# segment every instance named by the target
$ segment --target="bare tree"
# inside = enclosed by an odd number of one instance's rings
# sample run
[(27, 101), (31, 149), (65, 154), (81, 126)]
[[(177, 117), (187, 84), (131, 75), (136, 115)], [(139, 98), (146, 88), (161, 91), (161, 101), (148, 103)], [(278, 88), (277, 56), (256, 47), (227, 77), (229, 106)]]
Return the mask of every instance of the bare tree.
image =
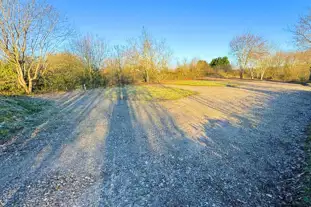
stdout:
[(113, 78), (117, 78), (115, 82), (119, 84), (123, 84), (123, 71), (126, 65), (126, 61), (127, 57), (126, 55), (127, 51), (125, 46), (119, 45), (115, 45), (113, 48), (112, 53), (112, 57), (109, 62), (109, 63), (111, 70), (112, 68)]
[(304, 49), (311, 49), (311, 9), (308, 14), (300, 18), (298, 22), (295, 26), (292, 32), (294, 33), (294, 38), (298, 46)]
[(39, 0), (0, 0), (0, 56), (14, 66), (14, 70), (17, 75), (18, 84), (23, 88), (26, 93), (31, 93), (33, 89), (33, 83), (38, 77), (40, 73), (44, 68), (47, 53), (50, 53), (65, 40), (69, 33), (68, 27), (63, 27), (65, 22), (61, 19), (59, 14), (54, 9), (51, 5)]
[[(294, 34), (294, 38), (296, 42), (296, 43), (300, 48), (310, 50), (311, 48), (311, 9), (310, 9), (308, 14), (302, 17), (300, 17), (299, 21), (295, 26), (293, 31), (292, 31)], [(311, 67), (309, 64), (309, 70), (310, 74), (309, 79), (311, 82)]]
[(256, 70), (259, 74), (260, 81), (261, 80), (263, 80), (266, 72), (268, 69), (274, 67), (274, 56), (272, 54), (269, 54), (265, 55), (265, 56), (261, 58), (256, 61)]
[(73, 52), (81, 58), (85, 65), (85, 71), (86, 75), (89, 79), (90, 83), (92, 84), (94, 72), (99, 70), (104, 67), (105, 60), (108, 58), (109, 54), (109, 47), (107, 42), (97, 36), (90, 35), (86, 35), (86, 36), (81, 37), (74, 41), (73, 40), (72, 47)]
[(144, 81), (148, 83), (150, 82), (150, 75), (157, 80), (159, 71), (167, 67), (169, 63), (171, 55), (170, 51), (166, 45), (165, 41), (160, 41), (153, 39), (151, 35), (147, 33), (147, 32), (144, 28), (140, 37), (131, 41), (129, 50), (131, 53), (132, 64), (136, 64), (138, 68), (141, 72), (143, 76)]
[(240, 77), (242, 80), (243, 76), (244, 70), (248, 68), (250, 69), (252, 80), (254, 77), (254, 71), (253, 69), (254, 65), (254, 60), (258, 59), (263, 56), (267, 53), (267, 47), (266, 42), (262, 37), (258, 36), (248, 33), (235, 37), (230, 43), (231, 53), (236, 57), (238, 65), (239, 65), (240, 69)]

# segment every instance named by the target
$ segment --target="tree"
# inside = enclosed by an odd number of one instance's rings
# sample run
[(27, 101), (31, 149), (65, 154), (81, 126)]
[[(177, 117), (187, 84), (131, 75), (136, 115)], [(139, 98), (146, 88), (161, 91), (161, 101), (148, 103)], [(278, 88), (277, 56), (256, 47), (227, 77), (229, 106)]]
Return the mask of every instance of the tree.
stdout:
[(109, 57), (109, 47), (106, 41), (105, 41), (97, 36), (89, 35), (85, 35), (87, 36), (83, 36), (72, 42), (72, 47), (73, 53), (80, 57), (84, 64), (85, 70), (85, 76), (86, 80), (89, 80), (85, 83), (89, 83), (92, 86), (94, 86), (94, 81), (95, 75), (100, 69), (104, 67), (105, 60)]
[(268, 54), (263, 57), (257, 60), (256, 65), (255, 67), (257, 71), (259, 74), (260, 81), (261, 80), (263, 80), (266, 72), (269, 68), (273, 68), (274, 66), (274, 56), (272, 54)]
[(33, 88), (33, 81), (37, 80), (39, 73), (45, 68), (46, 55), (52, 51), (65, 40), (69, 33), (68, 27), (64, 27), (64, 23), (65, 23), (51, 5), (39, 0), (0, 0), (0, 55), (11, 64), (12, 64), (17, 78), (18, 83), (24, 90), (28, 94), (32, 92)]
[(196, 67), (198, 71), (201, 71), (199, 72), (203, 75), (205, 75), (212, 72), (210, 71), (212, 70), (210, 66), (207, 62), (208, 61), (203, 60), (199, 60), (197, 63)]
[(107, 67), (105, 68), (110, 69), (110, 70), (112, 77), (111, 76), (113, 85), (114, 84), (116, 83), (120, 85), (124, 84), (124, 74), (123, 74), (126, 63), (127, 58), (126, 53), (127, 51), (125, 46), (117, 45), (116, 44), (113, 48), (112, 52), (112, 56), (107, 62)]
[(235, 37), (230, 43), (231, 53), (234, 55), (240, 68), (240, 77), (242, 80), (243, 76), (244, 70), (248, 68), (250, 69), (252, 79), (254, 78), (253, 61), (263, 56), (267, 53), (267, 46), (266, 42), (262, 37), (248, 33)]
[(305, 49), (310, 49), (311, 47), (311, 10), (308, 12), (310, 13), (305, 16), (301, 17), (298, 22), (295, 26), (293, 31), (294, 35), (294, 38), (298, 46)]
[(133, 39), (130, 43), (129, 54), (131, 58), (131, 64), (136, 65), (137, 69), (141, 72), (144, 82), (149, 83), (151, 78), (154, 80), (158, 81), (158, 75), (160, 71), (168, 67), (171, 55), (170, 51), (166, 45), (165, 41), (159, 41), (154, 39), (144, 28), (141, 35), (138, 39)]
[[(294, 31), (293, 29), (294, 37), (295, 41), (298, 46), (304, 49), (311, 49), (311, 9), (307, 15), (300, 18), (299, 21), (295, 26)], [(309, 65), (309, 70), (310, 74), (309, 79), (311, 82), (311, 65)]]
[(210, 66), (214, 68), (218, 67), (222, 67), (229, 66), (230, 64), (228, 57), (224, 56), (225, 57), (220, 57), (212, 59), (211, 63), (210, 61)]

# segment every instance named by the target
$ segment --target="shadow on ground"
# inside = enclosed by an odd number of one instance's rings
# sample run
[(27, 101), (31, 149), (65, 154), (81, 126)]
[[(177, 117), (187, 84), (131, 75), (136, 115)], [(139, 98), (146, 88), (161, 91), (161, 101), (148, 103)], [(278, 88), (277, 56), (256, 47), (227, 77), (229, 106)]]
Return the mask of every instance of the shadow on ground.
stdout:
[(292, 198), (287, 195), (293, 189), (288, 189), (289, 180), (301, 170), (303, 159), (302, 145), (304, 136), (303, 131), (309, 117), (311, 94), (307, 91), (291, 91), (273, 92), (266, 90), (247, 88), (235, 90), (249, 90), (253, 93), (261, 93), (267, 97), (266, 105), (254, 106), (243, 114), (233, 113), (232, 108), (237, 107), (233, 103), (214, 105), (204, 96), (194, 96), (187, 98), (201, 105), (231, 116), (240, 122), (233, 123), (223, 119), (216, 119), (206, 116), (203, 125), (203, 135), (195, 137), (178, 125), (178, 120), (159, 102), (142, 102), (129, 99), (126, 87), (105, 93), (104, 88), (85, 92), (69, 92), (54, 99), (56, 108), (39, 117), (44, 121), (33, 129), (25, 130), (15, 142), (1, 149), (0, 154), (0, 200), (3, 205), (8, 206), (34, 205), (39, 206), (58, 206), (62, 204), (84, 206), (144, 206), (148, 205), (161, 206), (262, 206), (277, 205), (283, 202), (290, 203)]

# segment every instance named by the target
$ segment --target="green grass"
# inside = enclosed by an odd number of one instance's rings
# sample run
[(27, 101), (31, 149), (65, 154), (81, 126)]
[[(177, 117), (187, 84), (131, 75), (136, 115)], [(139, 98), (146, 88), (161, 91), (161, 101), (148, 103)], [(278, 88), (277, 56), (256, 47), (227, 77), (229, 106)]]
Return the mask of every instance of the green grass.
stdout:
[(218, 87), (227, 87), (225, 86), (234, 87), (238, 86), (235, 84), (231, 84), (227, 82), (216, 81), (202, 80), (179, 80), (177, 81), (173, 81), (165, 82), (165, 84), (181, 85), (194, 86), (201, 86)]
[(197, 92), (181, 89), (171, 87), (167, 87), (159, 85), (136, 85), (130, 86), (131, 85), (120, 88), (116, 87), (114, 88), (110, 88), (106, 90), (105, 95), (108, 98), (115, 99), (119, 98), (120, 99), (124, 99), (140, 101), (158, 101), (175, 100), (197, 94)]
[(25, 127), (25, 126), (32, 116), (39, 112), (43, 110), (45, 106), (50, 104), (47, 101), (39, 99), (28, 97), (24, 97), (0, 96), (0, 145), (11, 138), (14, 134), (20, 130)]
[(196, 92), (188, 90), (180, 89), (176, 88), (155, 85), (151, 86), (133, 86), (129, 88), (129, 96), (133, 96), (133, 99), (141, 100), (145, 100), (149, 101), (154, 100), (175, 100), (197, 94)]

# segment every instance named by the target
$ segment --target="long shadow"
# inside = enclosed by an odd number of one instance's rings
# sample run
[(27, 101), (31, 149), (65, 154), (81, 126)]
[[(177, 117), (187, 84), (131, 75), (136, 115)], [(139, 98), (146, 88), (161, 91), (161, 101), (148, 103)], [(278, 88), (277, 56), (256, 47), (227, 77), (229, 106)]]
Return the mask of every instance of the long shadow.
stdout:
[[(256, 127), (248, 127), (243, 120), (240, 125), (235, 125), (220, 119), (210, 120), (204, 125), (205, 131), (205, 137), (198, 139), (206, 146), (210, 153), (216, 153), (226, 164), (219, 166), (218, 173), (214, 178), (222, 178), (229, 181), (232, 177), (238, 180), (235, 187), (235, 192), (231, 194), (230, 203), (233, 205), (245, 205), (260, 206), (269, 205), (276, 206), (283, 205), (289, 206), (294, 205), (295, 197), (299, 197), (300, 190), (302, 183), (296, 179), (299, 174), (303, 172), (303, 159), (304, 155), (303, 148), (306, 136), (304, 133), (305, 128), (311, 120), (311, 108), (308, 102), (311, 102), (311, 91), (297, 91), (295, 92), (276, 92), (270, 93), (273, 97), (263, 109), (254, 108), (246, 114), (259, 114), (254, 118), (258, 119)], [(240, 115), (235, 117), (241, 119)], [(251, 193), (247, 194), (246, 189)]]
[[(234, 124), (222, 119), (213, 119), (206, 117), (207, 122), (204, 126), (205, 132), (205, 136), (197, 138), (199, 142), (206, 146), (206, 155), (211, 162), (210, 165), (215, 170), (214, 166), (218, 166), (213, 173), (213, 178), (214, 188), (227, 193), (223, 197), (226, 205), (240, 206), (255, 205), (292, 205), (293, 196), (298, 193), (297, 188), (301, 186), (294, 177), (303, 172), (303, 150), (300, 150), (304, 144), (304, 129), (310, 121), (311, 107), (310, 109), (311, 95), (311, 91), (282, 91), (272, 91), (253, 88), (243, 88), (243, 90), (264, 94), (265, 95), (266, 103), (264, 107), (252, 106), (250, 110), (246, 111), (242, 114), (234, 113), (230, 110), (231, 104), (224, 106), (221, 104), (217, 105), (204, 97), (200, 96), (191, 96), (187, 99), (198, 102), (204, 107), (208, 107), (235, 118), (241, 123)], [(231, 185), (226, 186), (226, 182), (230, 182), (235, 185), (234, 191), (226, 190)], [(213, 160), (213, 156), (219, 157)]]
[[(255, 102), (251, 107), (247, 103), (240, 102), (239, 104), (243, 105), (243, 110), (247, 110), (251, 109), (255, 113), (244, 113), (246, 112), (241, 113), (241, 106), (238, 106), (233, 103), (229, 102), (228, 103), (220, 102), (217, 99), (204, 97), (199, 94), (187, 97), (189, 99), (193, 101), (198, 103), (204, 107), (210, 108), (223, 114), (229, 115), (234, 118), (240, 121), (239, 126), (252, 126), (257, 124), (255, 120), (254, 114), (259, 114), (258, 112), (262, 111), (269, 107), (270, 103), (278, 100), (281, 96), (289, 95), (293, 96), (295, 94), (299, 95), (305, 91), (298, 92), (294, 90), (291, 91), (287, 90), (276, 91), (272, 91), (268, 89), (264, 89), (253, 87), (249, 87), (248, 88), (246, 84), (245, 87), (238, 87), (237, 90), (242, 90), (247, 91), (252, 93), (256, 93), (260, 95), (259, 97), (253, 97)], [(170, 86), (162, 85), (161, 86), (169, 89), (175, 91), (177, 94), (179, 91)], [(266, 104), (262, 105), (257, 105), (256, 101), (257, 102), (263, 102), (259, 99), (264, 99)], [(207, 116), (206, 119), (210, 119)]]
[[(148, 157), (153, 156), (152, 150), (149, 147), (146, 131), (141, 131), (138, 138), (136, 132), (138, 126), (134, 126), (133, 113), (129, 105), (127, 89), (125, 88), (118, 88), (117, 93), (117, 100), (113, 108), (110, 121), (109, 131), (105, 140), (104, 161), (104, 165), (102, 171), (102, 175), (104, 180), (101, 198), (101, 205), (106, 206), (118, 206), (118, 204), (125, 204), (132, 205), (139, 197), (148, 194), (147, 189), (142, 186), (145, 181), (149, 177), (143, 177), (148, 167)], [(133, 194), (132, 189), (140, 189), (138, 194)], [(129, 198), (128, 201), (123, 200), (122, 196)]]
[[(212, 201), (220, 203), (228, 203), (230, 197), (226, 192), (222, 190), (223, 186), (220, 178), (214, 180), (210, 172), (210, 161), (216, 158), (205, 157), (205, 148), (201, 145), (189, 138), (177, 124), (173, 117), (159, 103), (153, 102), (146, 102), (132, 101), (127, 99), (127, 89), (123, 88), (119, 91), (118, 100), (113, 109), (108, 135), (106, 139), (103, 172), (103, 178), (101, 198), (100, 206), (121, 206), (125, 205), (134, 206), (136, 205), (141, 206), (151, 205), (156, 206), (191, 206), (206, 205)], [(213, 193), (217, 191), (222, 193)]]
[[(195, 140), (189, 137), (177, 123), (174, 117), (159, 102), (142, 102), (129, 99), (129, 90), (125, 87), (114, 90), (117, 94), (116, 101), (111, 103), (111, 112), (109, 116), (107, 133), (97, 134), (103, 138), (97, 147), (101, 153), (99, 159), (98, 169), (100, 176), (94, 181), (99, 182), (100, 191), (98, 202), (95, 206), (148, 206), (213, 206), (260, 206), (277, 205), (281, 202), (277, 197), (283, 195), (278, 189), (282, 181), (301, 169), (294, 169), (286, 171), (292, 162), (296, 162), (301, 155), (302, 151), (296, 151), (300, 144), (301, 131), (295, 129), (307, 123), (310, 109), (310, 92), (284, 93), (269, 93), (269, 96), (277, 95), (267, 103), (268, 110), (261, 108), (258, 125), (252, 128), (248, 115), (231, 114), (241, 120), (241, 124), (235, 125), (220, 119), (211, 119), (207, 116), (204, 126), (205, 136)], [(57, 172), (52, 172), (52, 179), (49, 171), (54, 170), (51, 164), (60, 157), (65, 147), (78, 141), (79, 136), (76, 132), (81, 125), (94, 109), (105, 97), (99, 89), (83, 94), (72, 94), (59, 102), (59, 113), (55, 113), (44, 126), (39, 126), (34, 130), (25, 131), (24, 138), (14, 145), (8, 147), (7, 152), (13, 155), (1, 154), (0, 159), (1, 168), (0, 177), (0, 195), (12, 194), (9, 199), (5, 201), (6, 206), (38, 205), (44, 203), (41, 199), (30, 203), (26, 200), (37, 196), (44, 197), (47, 189), (40, 186), (43, 181), (48, 183), (46, 187), (52, 187), (56, 192), (53, 182), (59, 182)], [(211, 107), (223, 113), (230, 113), (229, 106), (213, 106), (206, 98), (193, 96), (188, 98), (199, 103), (204, 107)], [(70, 199), (79, 199), (70, 194), (71, 189), (65, 188), (63, 194), (57, 194), (61, 200), (52, 204), (59, 205), (63, 203), (68, 204)], [(88, 178), (83, 184), (75, 187), (84, 192), (91, 190), (92, 183)], [(304, 104), (300, 111), (288, 111), (296, 104)], [(253, 108), (248, 114), (258, 113), (259, 108)], [(43, 151), (44, 155), (38, 164), (36, 159)], [(294, 123), (283, 123), (290, 116)], [(76, 180), (70, 179), (63, 181), (77, 184)], [(280, 116), (279, 124), (274, 123), (278, 120), (271, 115)], [(283, 103), (288, 107), (286, 111), (282, 110)], [(34, 193), (33, 189), (41, 190), (39, 194)], [(297, 101), (296, 96), (306, 97)], [(148, 98), (151, 94), (142, 94)], [(109, 113), (100, 110), (94, 112)], [(89, 123), (97, 125), (96, 121)], [(295, 142), (294, 137), (300, 137)], [(99, 193), (94, 190), (91, 194)], [(267, 118), (263, 123), (262, 118)]]
[[(38, 192), (43, 196), (47, 189), (39, 185), (44, 181), (48, 185), (49, 181), (54, 175), (49, 175), (58, 172), (49, 172), (52, 170), (54, 161), (58, 159), (63, 151), (64, 147), (76, 142), (78, 136), (76, 132), (81, 121), (88, 117), (93, 109), (103, 98), (101, 90), (95, 90), (71, 95), (65, 94), (61, 101), (55, 103), (55, 107), (50, 111), (45, 113), (35, 121), (38, 125), (24, 130), (13, 144), (9, 145), (1, 152), (0, 157), (1, 168), (0, 177), (0, 195), (5, 196), (9, 200), (3, 200), (6, 206), (26, 205), (33, 192), (35, 197)], [(54, 188), (52, 191), (57, 191), (55, 186), (47, 186)], [(38, 205), (38, 203), (34, 203), (31, 205)], [(44, 202), (41, 199), (39, 202)]]

